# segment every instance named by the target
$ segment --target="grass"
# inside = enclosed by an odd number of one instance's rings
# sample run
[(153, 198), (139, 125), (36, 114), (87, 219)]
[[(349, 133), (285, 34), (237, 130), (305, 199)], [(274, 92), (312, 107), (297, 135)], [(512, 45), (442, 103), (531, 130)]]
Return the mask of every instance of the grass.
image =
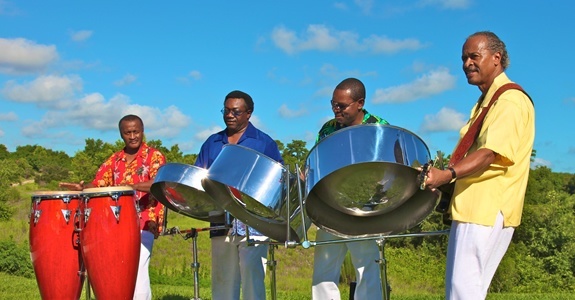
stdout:
[[(161, 236), (155, 242), (150, 268), (153, 294), (153, 299), (170, 300), (192, 299), (197, 296), (204, 300), (211, 300), (210, 268), (211, 264), (209, 235), (206, 230), (197, 234), (197, 245), (199, 268), (199, 295), (195, 295), (191, 264), (193, 260), (192, 251), (192, 239), (185, 236), (185, 234)], [(386, 252), (388, 281), (392, 288), (391, 298), (402, 300), (443, 300), (443, 277), (435, 274), (443, 274), (445, 262), (439, 258), (401, 248), (390, 248)], [(275, 247), (276, 272), (276, 299), (287, 300), (311, 299), (311, 284), (313, 261), (313, 248), (305, 249), (300, 246), (288, 249), (281, 245)], [(15, 210), (12, 220), (0, 223), (0, 240), (11, 239), (20, 245), (27, 245), (29, 228), (28, 219), (30, 208), (30, 196), (24, 200), (16, 200), (9, 203)], [(23, 300), (40, 298), (35, 279), (8, 275), (0, 272), (0, 299), (14, 299)], [(566, 293), (548, 294), (502, 294), (490, 293), (486, 299), (495, 300), (575, 299), (575, 295)], [(182, 231), (198, 228), (209, 227), (208, 223), (196, 220), (170, 211), (168, 218), (168, 228), (177, 227)], [(34, 184), (17, 187), (21, 194), (28, 195), (37, 188)], [(348, 283), (341, 283), (340, 288), (343, 299), (348, 299), (349, 295)], [(268, 289), (268, 299), (272, 299), (271, 288), (271, 273), (269, 269), (265, 284)], [(312, 242), (315, 238), (315, 230), (313, 226), (308, 232), (308, 237)], [(84, 293), (82, 298), (86, 299)]]

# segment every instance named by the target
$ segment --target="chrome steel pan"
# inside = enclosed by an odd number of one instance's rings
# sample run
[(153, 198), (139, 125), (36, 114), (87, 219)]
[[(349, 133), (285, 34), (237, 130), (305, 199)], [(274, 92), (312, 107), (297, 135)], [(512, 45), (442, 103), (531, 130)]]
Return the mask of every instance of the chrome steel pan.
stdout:
[(402, 128), (388, 125), (366, 124), (346, 128), (338, 131), (325, 138), (312, 148), (306, 160), (306, 186), (305, 209), (310, 219), (319, 227), (340, 236), (349, 237), (395, 234), (407, 230), (424, 220), (434, 208), (438, 195), (427, 190), (420, 190), (417, 178), (419, 172), (415, 169), (430, 160), (429, 150), (423, 141), (414, 134)]
[(210, 167), (206, 179), (202, 180), (202, 186), (218, 205), (227, 211), (236, 218), (274, 240), (282, 242), (289, 241), (298, 241), (303, 238), (306, 228), (302, 217), (298, 194), (297, 177), (293, 175), (281, 164), (259, 152), (242, 146), (229, 144), (224, 146), (222, 150)]
[(205, 221), (213, 220), (215, 215), (221, 215), (223, 220), (223, 211), (210, 196), (206, 193), (201, 185), (201, 180), (206, 177), (207, 170), (196, 166), (178, 163), (168, 163), (160, 167), (151, 188), (151, 194), (169, 209), (186, 216)]

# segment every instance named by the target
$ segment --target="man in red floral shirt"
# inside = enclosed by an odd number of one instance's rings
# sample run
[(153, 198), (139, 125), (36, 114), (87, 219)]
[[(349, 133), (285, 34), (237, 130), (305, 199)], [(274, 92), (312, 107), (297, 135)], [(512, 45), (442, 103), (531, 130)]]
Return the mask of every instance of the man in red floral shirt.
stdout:
[(125, 144), (124, 148), (111, 156), (102, 164), (97, 172), (94, 180), (90, 183), (60, 183), (60, 186), (75, 190), (81, 190), (92, 187), (125, 186), (131, 186), (135, 191), (135, 197), (139, 204), (140, 218), (141, 240), (140, 260), (134, 295), (134, 299), (152, 299), (148, 269), (154, 240), (162, 230), (164, 215), (164, 206), (155, 199), (150, 193), (150, 189), (158, 170), (166, 161), (164, 155), (158, 150), (148, 146), (143, 140), (144, 136), (144, 124), (140, 117), (133, 115), (126, 115), (119, 122), (120, 134)]

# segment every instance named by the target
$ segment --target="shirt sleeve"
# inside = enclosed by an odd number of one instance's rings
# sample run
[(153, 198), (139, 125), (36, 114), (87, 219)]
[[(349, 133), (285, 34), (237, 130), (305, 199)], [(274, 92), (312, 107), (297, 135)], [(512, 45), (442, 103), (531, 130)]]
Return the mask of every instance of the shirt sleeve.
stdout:
[(115, 157), (115, 155), (113, 155), (107, 159), (99, 168), (92, 183), (93, 186), (98, 187), (114, 186), (113, 177), (113, 170), (112, 168)]
[(157, 174), (160, 167), (166, 163), (166, 159), (164, 155), (159, 151), (158, 150), (154, 150), (153, 154), (152, 152), (152, 157), (150, 165), (150, 178), (153, 179), (155, 178)]
[(207, 145), (207, 140), (202, 146), (194, 164), (194, 166), (200, 167), (203, 168), (207, 168), (208, 158), (208, 153), (209, 153)]
[(272, 142), (268, 142), (266, 146), (266, 148), (264, 154), (277, 161), (282, 164), (284, 164), (284, 161), (282, 157), (276, 142), (273, 140), (270, 141)]
[(483, 124), (480, 139), (484, 144), (479, 148), (486, 148), (491, 150), (498, 154), (495, 163), (504, 166), (511, 166), (517, 161), (517, 152), (520, 146), (519, 143), (525, 127), (524, 120), (527, 120), (522, 103), (529, 102), (529, 99), (521, 91), (515, 90), (511, 90), (502, 94), (488, 113)]

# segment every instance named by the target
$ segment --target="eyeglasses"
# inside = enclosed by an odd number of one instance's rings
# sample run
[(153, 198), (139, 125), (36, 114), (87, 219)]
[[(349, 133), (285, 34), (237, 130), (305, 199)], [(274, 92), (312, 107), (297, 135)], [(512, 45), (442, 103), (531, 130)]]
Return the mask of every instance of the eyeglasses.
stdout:
[(332, 109), (340, 111), (342, 111), (346, 109), (351, 105), (356, 102), (358, 101), (352, 101), (352, 102), (348, 104), (345, 104), (337, 103), (332, 100), (331, 99), (331, 103)]
[(236, 117), (240, 116), (247, 111), (232, 110), (225, 108), (224, 107), (221, 111), (221, 113), (225, 116), (231, 113), (232, 115)]

